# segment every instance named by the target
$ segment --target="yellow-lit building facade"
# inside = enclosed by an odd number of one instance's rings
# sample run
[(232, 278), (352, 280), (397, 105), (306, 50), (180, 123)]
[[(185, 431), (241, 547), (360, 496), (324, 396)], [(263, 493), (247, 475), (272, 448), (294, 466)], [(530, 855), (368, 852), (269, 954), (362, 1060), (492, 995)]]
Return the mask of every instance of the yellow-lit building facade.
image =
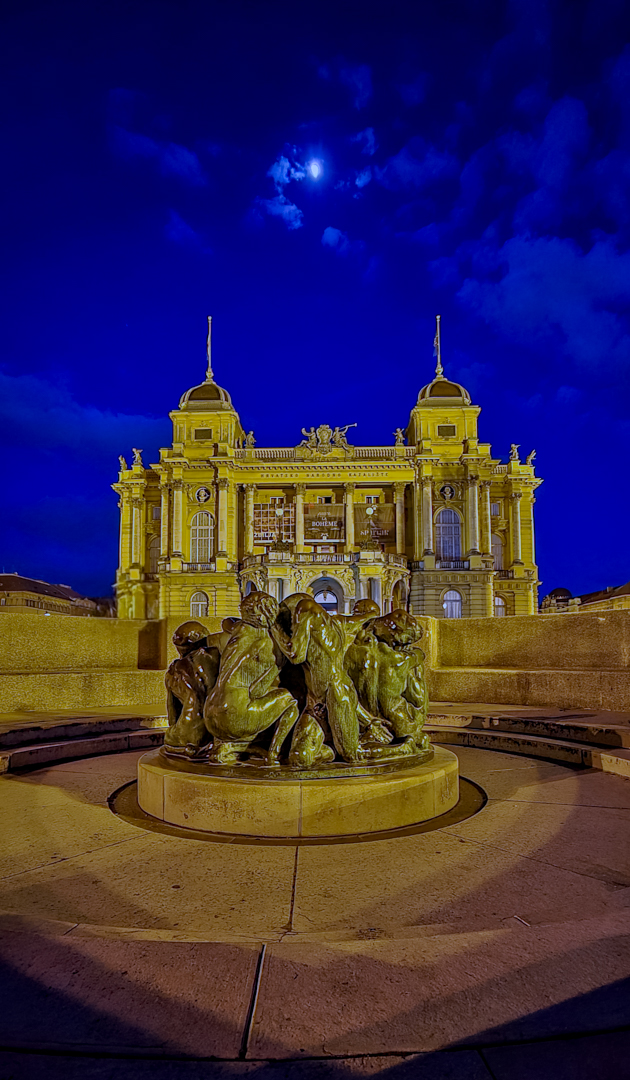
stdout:
[(329, 611), (348, 612), (359, 597), (376, 599), (383, 612), (406, 606), (412, 613), (444, 617), (486, 617), (536, 613), (538, 583), (534, 538), (534, 491), (541, 482), (530, 463), (521, 462), (515, 446), (506, 465), (492, 456), (491, 446), (478, 440), (479, 406), (472, 404), (467, 390), (444, 376), (439, 356), (436, 376), (421, 389), (406, 426), (387, 446), (351, 446), (352, 428), (302, 429), (294, 447), (260, 447), (245, 433), (229, 393), (215, 382), (211, 368), (209, 330), (207, 379), (184, 393), (172, 418), (173, 445), (160, 451), (160, 462), (145, 468), (138, 450), (130, 467), (122, 458), (118, 482), (113, 486), (120, 499), (120, 546), (116, 588), (119, 618), (145, 619), (237, 614), (241, 596), (256, 587), (281, 599), (296, 591), (310, 591)]

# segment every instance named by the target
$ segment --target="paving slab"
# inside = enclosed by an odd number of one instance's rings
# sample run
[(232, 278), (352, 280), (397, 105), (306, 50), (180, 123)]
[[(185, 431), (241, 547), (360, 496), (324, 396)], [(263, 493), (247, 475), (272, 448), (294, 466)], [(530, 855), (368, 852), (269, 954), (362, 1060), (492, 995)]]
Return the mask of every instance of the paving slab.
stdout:
[[(626, 1024), (630, 1021), (630, 915), (617, 916), (551, 926), (444, 935), (434, 938), (324, 944), (293, 943), (287, 939), (268, 947), (250, 1046), (251, 1057), (292, 1057), (299, 1053), (314, 1055), (425, 1052), (468, 1043), (479, 1044), (564, 1035)], [(601, 993), (602, 970), (615, 992)]]
[(254, 945), (142, 943), (102, 940), (72, 940), (66, 936), (52, 938), (36, 934), (0, 933), (0, 958), (3, 1007), (0, 1013), (0, 1043), (5, 1047), (36, 1046), (55, 1050), (128, 1051), (134, 1048), (161, 1053), (182, 1053), (206, 1056), (237, 1057), (242, 1039), (259, 951)]
[(379, 844), (362, 844), (345, 847), (299, 848), (293, 926), (299, 932), (351, 929), (361, 932), (391, 933), (394, 928), (420, 926), (440, 928), (462, 926), (467, 928), (498, 927), (517, 915), (530, 923), (560, 921), (582, 915), (601, 914), (627, 906), (626, 890), (615, 888), (592, 876), (578, 876), (560, 867), (523, 857), (515, 850), (497, 850), (497, 846), (468, 842), (446, 830), (406, 837)]
[(43, 1055), (20, 1055), (0, 1052), (0, 1076), (5, 1080), (39, 1080), (44, 1074), (47, 1080), (210, 1080), (299, 1080), (351, 1080), (355, 1077), (378, 1077), (384, 1080), (493, 1080), (479, 1053), (472, 1051), (450, 1053), (398, 1056), (361, 1057), (341, 1060), (251, 1061), (131, 1060), (127, 1059), (99, 1060), (87, 1056), (76, 1059)]
[(563, 1039), (498, 1048), (492, 1048), (484, 1051), (484, 1057), (491, 1069), (494, 1080), (630, 1080), (630, 1031), (607, 1033), (568, 1040)]

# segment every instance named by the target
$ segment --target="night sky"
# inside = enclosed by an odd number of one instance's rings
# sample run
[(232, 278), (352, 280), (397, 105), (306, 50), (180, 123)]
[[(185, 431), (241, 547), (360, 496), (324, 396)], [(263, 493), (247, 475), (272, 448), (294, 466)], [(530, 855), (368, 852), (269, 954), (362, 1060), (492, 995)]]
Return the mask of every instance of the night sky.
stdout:
[(261, 445), (296, 445), (303, 425), (358, 423), (352, 442), (393, 444), (393, 429), (405, 426), (420, 387), (433, 376), (434, 315), (441, 312), (445, 374), (462, 382), (482, 409), (479, 434), (504, 461), (514, 441), (525, 455), (536, 447), (540, 486), (535, 510), (542, 595), (560, 585), (578, 594), (630, 578), (627, 464), (630, 447), (630, 8), (625, 0), (550, 2), (278, 2), (22, 3), (5, 12), (0, 35), (3, 248), (0, 396), (3, 475), (0, 569), (67, 583), (93, 596), (110, 593), (117, 561), (117, 455), (142, 446), (147, 464), (172, 440), (168, 411), (204, 375), (206, 315), (213, 314), (214, 374)]

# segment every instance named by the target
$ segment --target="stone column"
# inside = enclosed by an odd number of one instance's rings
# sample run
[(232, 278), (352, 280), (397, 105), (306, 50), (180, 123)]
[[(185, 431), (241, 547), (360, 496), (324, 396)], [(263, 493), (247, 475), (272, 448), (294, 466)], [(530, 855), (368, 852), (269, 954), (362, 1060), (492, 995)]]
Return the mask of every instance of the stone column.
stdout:
[(405, 483), (397, 483), (394, 485), (395, 501), (396, 548), (397, 554), (404, 554), (405, 550), (405, 532), (404, 509)]
[(217, 557), (227, 557), (227, 522), (228, 500), (228, 492), (229, 482), (227, 478), (222, 478), (217, 481), (218, 493), (218, 544)]
[(468, 480), (468, 528), (469, 550), (469, 554), (479, 554), (479, 516), (478, 493), (478, 477), (472, 475)]
[(522, 496), (522, 492), (513, 492), (511, 496), (512, 554), (512, 565), (522, 565), (521, 552), (521, 526), (520, 503)]
[(183, 535), (183, 485), (181, 481), (175, 481), (172, 486), (173, 493), (172, 498), (172, 554), (182, 557)]
[(344, 484), (345, 498), (345, 545), (347, 551), (352, 551), (355, 543), (354, 518), (354, 497), (355, 485), (351, 483)]
[(304, 551), (304, 497), (306, 489), (306, 484), (297, 484), (295, 487), (295, 541), (296, 551), (300, 552)]
[(491, 555), (492, 551), (491, 532), (491, 505), (490, 501), (491, 481), (483, 481), (481, 487), (481, 550), (483, 555)]
[(128, 492), (123, 491), (120, 500), (119, 505), (121, 513), (120, 518), (120, 557), (119, 568), (121, 572), (127, 571), (132, 560), (131, 547), (132, 519), (131, 499)]
[(420, 483), (416, 481), (413, 488), (413, 557), (414, 561), (420, 561), (422, 558), (422, 505), (421, 488)]
[(169, 488), (165, 483), (161, 488), (161, 507), (160, 530), (160, 556), (167, 557), (169, 553)]
[(131, 549), (131, 562), (135, 565), (140, 565), (142, 561), (142, 519), (141, 515), (143, 506), (143, 500), (139, 498), (132, 498), (132, 526)]
[(255, 485), (251, 484), (244, 485), (245, 497), (245, 523), (244, 546), (244, 555), (252, 554), (254, 550), (254, 505), (256, 489)]
[(528, 530), (531, 540), (531, 562), (533, 566), (536, 562), (535, 543), (534, 522), (533, 518), (535, 498), (531, 492), (526, 498), (523, 515), (524, 519), (524, 524), (528, 526)]
[(423, 476), (422, 481), (423, 552), (423, 554), (434, 554), (433, 527), (432, 486), (432, 478)]
[(381, 581), (380, 577), (372, 577), (370, 580), (370, 586), (371, 598), (378, 604), (382, 615), (382, 604)]

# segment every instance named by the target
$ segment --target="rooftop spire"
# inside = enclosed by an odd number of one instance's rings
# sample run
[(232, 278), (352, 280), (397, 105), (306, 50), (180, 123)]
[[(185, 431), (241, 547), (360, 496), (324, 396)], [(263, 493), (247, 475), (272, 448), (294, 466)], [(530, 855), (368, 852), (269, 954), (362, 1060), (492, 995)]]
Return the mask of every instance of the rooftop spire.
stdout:
[(207, 351), (207, 364), (206, 381), (209, 382), (213, 381), (213, 375), (211, 357), (211, 348), (212, 326), (212, 316), (208, 316)]
[(434, 339), (434, 355), (437, 359), (436, 366), (436, 378), (440, 378), (443, 377), (443, 368), (441, 360), (441, 345), (440, 328), (441, 316), (436, 314), (436, 331)]

